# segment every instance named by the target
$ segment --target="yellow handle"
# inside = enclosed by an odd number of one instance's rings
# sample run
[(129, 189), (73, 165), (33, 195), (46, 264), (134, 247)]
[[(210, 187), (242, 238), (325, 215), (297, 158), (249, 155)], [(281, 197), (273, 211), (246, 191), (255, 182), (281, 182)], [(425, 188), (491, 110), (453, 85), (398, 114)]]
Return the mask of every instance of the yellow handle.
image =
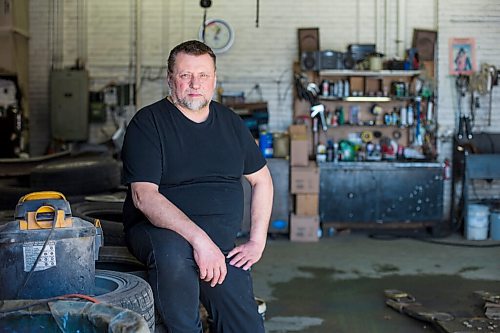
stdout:
[(19, 202), (23, 202), (31, 200), (50, 199), (61, 199), (66, 200), (65, 196), (62, 193), (54, 191), (40, 191), (38, 192), (34, 192), (27, 194), (20, 198)]
[(46, 229), (52, 228), (54, 221), (54, 214), (49, 218), (44, 217), (40, 214), (45, 214), (49, 213), (56, 214), (55, 223), (55, 228), (72, 227), (72, 218), (65, 218), (65, 212), (62, 210), (57, 210), (53, 207), (49, 206), (40, 206), (36, 211), (32, 212), (27, 212), (25, 221), (20, 221), (20, 229), (23, 230)]

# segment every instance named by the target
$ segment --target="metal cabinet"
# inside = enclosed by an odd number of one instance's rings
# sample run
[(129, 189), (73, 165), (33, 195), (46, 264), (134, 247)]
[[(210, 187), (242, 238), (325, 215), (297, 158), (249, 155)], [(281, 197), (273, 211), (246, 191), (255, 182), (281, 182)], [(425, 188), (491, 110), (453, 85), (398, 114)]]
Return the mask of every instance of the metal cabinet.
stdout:
[(443, 219), (443, 166), (438, 163), (340, 162), (338, 163), (320, 163), (320, 187), (319, 206), (321, 222), (344, 223), (352, 225), (374, 224), (421, 223), (435, 224)]
[[(267, 158), (267, 165), (270, 171), (273, 180), (274, 190), (274, 194), (273, 207), (268, 232), (277, 234), (281, 233), (285, 234), (289, 232), (289, 226), (290, 200), (291, 202), (289, 191), (289, 160), (282, 158)], [(248, 232), (250, 229), (250, 222), (251, 188), (247, 180), (242, 177), (242, 181), (244, 190), (244, 214), (242, 228), (242, 232)]]
[(50, 81), (51, 124), (52, 134), (53, 138), (65, 141), (86, 141), (88, 138), (88, 99), (88, 90), (89, 80), (87, 71), (81, 70), (55, 70), (51, 72)]

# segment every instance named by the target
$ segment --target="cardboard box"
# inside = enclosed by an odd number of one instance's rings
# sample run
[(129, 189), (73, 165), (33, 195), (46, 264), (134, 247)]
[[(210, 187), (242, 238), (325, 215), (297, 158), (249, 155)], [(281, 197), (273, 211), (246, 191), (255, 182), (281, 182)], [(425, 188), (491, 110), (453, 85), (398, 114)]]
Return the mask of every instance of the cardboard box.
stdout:
[(28, 0), (0, 0), (0, 30), (6, 32), (16, 32), (21, 34), (27, 37), (29, 32), (28, 24), (29, 20), (28, 18), (29, 4)]
[(368, 94), (373, 93), (375, 94), (381, 91), (382, 91), (381, 84), (381, 79), (377, 77), (366, 77), (365, 84), (365, 95), (370, 95)]
[(319, 214), (319, 194), (295, 194), (295, 214), (299, 215), (310, 216), (314, 216)]
[(350, 76), (352, 77), (349, 77), (349, 87), (351, 92), (359, 92), (364, 93), (364, 77)]
[(309, 162), (308, 149), (308, 141), (306, 140), (292, 140), (290, 143), (290, 165), (293, 166), (307, 166)]
[(308, 166), (292, 166), (291, 169), (290, 192), (293, 194), (316, 193), (319, 193), (319, 170), (314, 162), (310, 162)]
[(317, 242), (319, 239), (318, 234), (318, 230), (320, 226), (319, 221), (319, 216), (304, 216), (293, 214), (291, 214), (290, 221), (290, 240), (300, 242)]
[(291, 140), (307, 140), (307, 126), (302, 124), (298, 124), (300, 125), (290, 125), (289, 128), (289, 135)]
[(423, 66), (425, 71), (429, 77), (433, 78), (434, 76), (434, 61), (423, 61)]

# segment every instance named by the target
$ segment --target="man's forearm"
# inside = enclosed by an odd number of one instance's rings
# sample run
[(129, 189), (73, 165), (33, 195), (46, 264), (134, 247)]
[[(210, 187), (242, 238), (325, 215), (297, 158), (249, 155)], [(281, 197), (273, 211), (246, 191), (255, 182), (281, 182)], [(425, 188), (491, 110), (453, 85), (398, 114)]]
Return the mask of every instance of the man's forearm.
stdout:
[(269, 176), (269, 180), (264, 178), (264, 181), (257, 182), (252, 188), (251, 213), (251, 219), (250, 240), (264, 244), (266, 241), (270, 217), (271, 216), (273, 200), (273, 188), (272, 181)]
[(169, 229), (179, 234), (187, 240), (191, 245), (195, 245), (201, 238), (208, 237), (204, 231), (196, 225), (193, 221), (171, 202), (156, 190), (147, 185), (133, 184), (132, 189), (134, 205), (146, 216), (151, 223), (157, 227)]

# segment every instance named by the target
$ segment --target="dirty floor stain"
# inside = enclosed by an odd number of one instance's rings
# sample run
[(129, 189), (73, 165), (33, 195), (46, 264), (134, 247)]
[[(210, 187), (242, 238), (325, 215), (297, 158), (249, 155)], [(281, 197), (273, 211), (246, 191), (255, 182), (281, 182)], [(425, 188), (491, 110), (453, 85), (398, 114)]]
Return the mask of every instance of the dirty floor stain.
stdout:
[[(477, 290), (484, 290), (500, 293), (500, 282), (485, 280), (470, 280), (452, 275), (416, 275), (408, 276), (390, 275), (379, 278), (335, 279), (336, 274), (342, 275), (341, 271), (334, 269), (300, 267), (302, 271), (309, 273), (307, 277), (297, 277), (287, 282), (273, 284), (273, 300), (267, 301), (266, 332), (271, 333), (296, 332), (315, 333), (381, 333), (402, 332), (406, 333), (437, 332), (429, 323), (422, 322), (399, 313), (385, 305), (384, 289), (399, 289), (414, 295), (418, 302), (433, 310), (449, 313), (458, 317), (484, 316), (482, 309), (482, 301), (472, 294)], [(380, 270), (397, 274), (395, 267), (381, 266)]]

